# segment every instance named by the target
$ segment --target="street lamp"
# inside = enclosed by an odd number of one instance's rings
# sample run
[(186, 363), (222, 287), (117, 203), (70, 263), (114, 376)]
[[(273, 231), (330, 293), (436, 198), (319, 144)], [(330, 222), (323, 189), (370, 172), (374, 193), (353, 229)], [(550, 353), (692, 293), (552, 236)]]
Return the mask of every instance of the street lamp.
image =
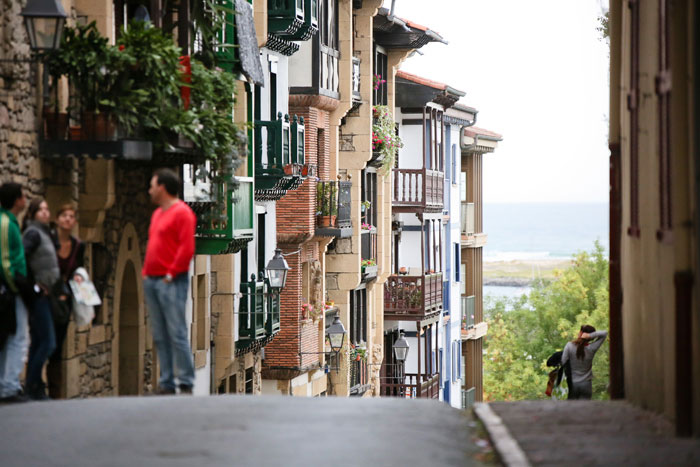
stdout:
[(332, 351), (336, 353), (340, 351), (343, 345), (344, 339), (347, 332), (346, 331), (339, 317), (337, 312), (332, 323), (327, 329), (326, 332), (329, 338)]
[(266, 270), (270, 283), (270, 287), (279, 291), (285, 286), (286, 282), (287, 272), (290, 268), (284, 258), (280, 249), (276, 249), (273, 257), (266, 266)]
[(394, 351), (397, 361), (402, 363), (406, 360), (409, 349), (409, 345), (407, 341), (404, 336), (404, 332), (400, 332), (399, 338), (394, 342), (393, 347)]
[(42, 51), (55, 49), (59, 48), (65, 22), (67, 16), (59, 0), (28, 0), (27, 4), (20, 14), (24, 17), (25, 26), (29, 37), (31, 49), (34, 51)]

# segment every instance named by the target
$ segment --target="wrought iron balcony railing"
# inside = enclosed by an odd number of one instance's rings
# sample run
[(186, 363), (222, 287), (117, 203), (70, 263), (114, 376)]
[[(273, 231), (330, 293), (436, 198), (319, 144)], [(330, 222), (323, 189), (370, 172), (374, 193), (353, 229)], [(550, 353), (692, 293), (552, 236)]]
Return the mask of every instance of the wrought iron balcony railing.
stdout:
[(317, 183), (316, 192), (316, 216), (317, 222), (316, 235), (323, 236), (348, 237), (352, 235), (351, 207), (352, 200), (351, 197), (352, 181), (324, 181)]
[(442, 210), (444, 205), (444, 173), (424, 168), (420, 169), (402, 169), (393, 169), (394, 179), (394, 186), (392, 203), (394, 211), (401, 212), (430, 211), (438, 212)]
[(441, 311), (443, 307), (442, 292), (443, 292), (442, 273), (427, 274), (419, 276), (395, 275), (390, 276), (384, 286), (384, 311), (385, 319), (418, 320), (433, 313)]

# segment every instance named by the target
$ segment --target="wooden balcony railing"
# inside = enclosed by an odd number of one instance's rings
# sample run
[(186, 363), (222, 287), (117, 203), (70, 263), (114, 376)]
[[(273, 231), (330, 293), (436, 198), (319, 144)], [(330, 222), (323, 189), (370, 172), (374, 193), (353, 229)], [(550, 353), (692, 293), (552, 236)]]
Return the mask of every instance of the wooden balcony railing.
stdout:
[(439, 375), (421, 375), (410, 373), (406, 373), (403, 378), (391, 378), (386, 382), (382, 382), (380, 390), (381, 396), (386, 397), (423, 398), (439, 399)]
[(395, 211), (398, 207), (400, 211), (409, 212), (422, 210), (429, 211), (442, 211), (444, 204), (444, 173), (423, 168), (421, 169), (400, 169), (393, 169), (394, 177), (394, 190), (392, 203)]
[(442, 310), (443, 304), (442, 296), (443, 294), (442, 273), (435, 273), (418, 276), (391, 275), (384, 286), (384, 309), (385, 319), (390, 318), (407, 320), (414, 319), (421, 319), (425, 316)]
[(339, 51), (327, 46), (320, 44), (319, 49), (320, 71), (320, 78), (319, 89), (332, 97), (338, 96), (339, 86), (339, 69), (338, 65), (340, 55)]
[(241, 283), (241, 291), (244, 296), (240, 299), (239, 316), (239, 339), (237, 346), (246, 347), (251, 345), (257, 340), (272, 336), (280, 330), (280, 303), (279, 294), (271, 293), (269, 285), (266, 281), (255, 281), (254, 276), (250, 282)]

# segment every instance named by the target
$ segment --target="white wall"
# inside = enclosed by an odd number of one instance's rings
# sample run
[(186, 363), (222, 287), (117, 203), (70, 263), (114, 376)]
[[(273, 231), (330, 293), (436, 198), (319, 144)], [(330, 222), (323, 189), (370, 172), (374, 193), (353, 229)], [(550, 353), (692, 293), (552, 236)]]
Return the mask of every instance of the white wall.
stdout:
[(298, 51), (289, 58), (289, 87), (312, 87), (312, 71), (313, 51), (312, 40), (297, 42), (300, 47)]

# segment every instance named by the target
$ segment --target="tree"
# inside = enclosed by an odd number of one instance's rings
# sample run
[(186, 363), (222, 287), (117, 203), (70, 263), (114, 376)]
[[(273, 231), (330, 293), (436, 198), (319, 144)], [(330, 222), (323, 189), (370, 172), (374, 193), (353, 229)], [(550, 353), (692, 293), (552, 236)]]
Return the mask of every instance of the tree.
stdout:
[[(597, 241), (592, 252), (580, 252), (575, 256), (572, 266), (565, 270), (557, 272), (554, 280), (537, 282), (529, 295), (514, 300), (498, 299), (486, 304), (486, 317), (489, 324), (489, 332), (486, 338), (484, 358), (484, 391), (486, 400), (544, 399), (549, 369), (545, 362), (552, 353), (563, 348), (566, 342), (575, 338), (582, 324), (591, 324), (597, 329), (608, 329), (608, 263), (601, 245)], [(607, 341), (595, 356), (593, 392), (595, 400), (607, 398), (608, 368), (608, 346)]]

